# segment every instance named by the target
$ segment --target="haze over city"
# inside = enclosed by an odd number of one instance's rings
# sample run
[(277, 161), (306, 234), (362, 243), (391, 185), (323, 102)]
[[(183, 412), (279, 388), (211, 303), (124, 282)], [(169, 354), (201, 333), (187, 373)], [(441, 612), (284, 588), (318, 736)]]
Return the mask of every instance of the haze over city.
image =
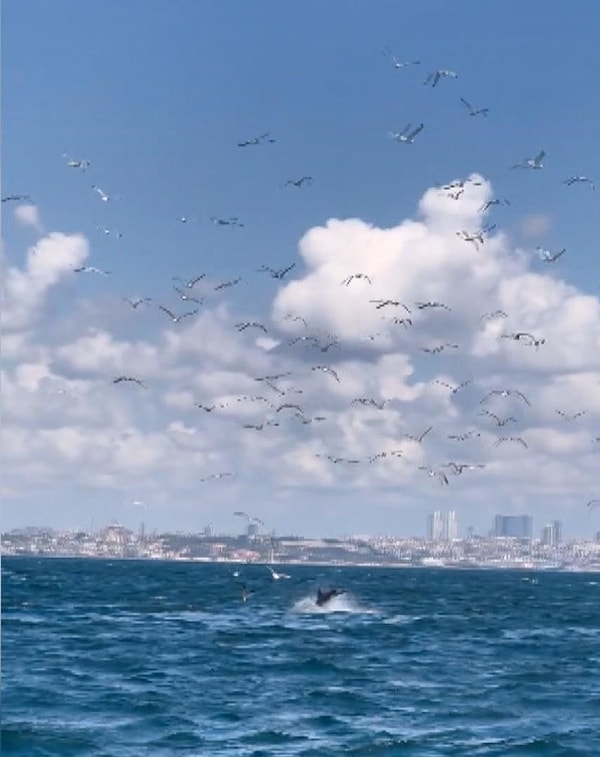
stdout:
[(28, 0), (3, 5), (2, 340), (3, 530), (30, 525), (84, 529), (111, 521), (161, 530), (236, 532), (240, 508), (261, 519), (267, 532), (323, 536), (355, 533), (424, 534), (427, 512), (454, 510), (463, 536), (468, 526), (485, 535), (498, 515), (532, 515), (535, 536), (548, 521), (562, 521), (564, 536), (593, 537), (600, 525), (600, 440), (600, 279), (598, 191), (600, 176), (597, 11), (593, 0), (568, 4), (378, 3), (229, 4), (183, 0), (175, 4)]

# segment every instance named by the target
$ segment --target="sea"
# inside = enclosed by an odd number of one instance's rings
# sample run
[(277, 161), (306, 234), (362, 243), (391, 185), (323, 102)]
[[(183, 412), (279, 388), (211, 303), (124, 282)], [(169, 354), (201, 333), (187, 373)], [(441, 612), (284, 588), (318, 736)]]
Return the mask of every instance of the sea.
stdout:
[[(561, 756), (600, 755), (600, 575), (579, 573), (291, 565), (271, 567), (290, 576), (274, 580), (268, 566), (156, 561), (6, 557), (2, 558), (2, 756), (85, 755), (123, 757), (146, 755), (292, 756), (369, 755)], [(321, 608), (314, 603), (318, 588), (346, 590)]]

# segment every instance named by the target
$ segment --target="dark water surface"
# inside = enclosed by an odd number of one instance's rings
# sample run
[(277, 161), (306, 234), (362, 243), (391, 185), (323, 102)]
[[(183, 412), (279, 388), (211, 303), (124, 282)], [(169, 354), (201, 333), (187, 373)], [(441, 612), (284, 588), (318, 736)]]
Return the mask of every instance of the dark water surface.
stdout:
[[(232, 566), (142, 561), (6, 558), (2, 560), (2, 755), (85, 755), (110, 756), (167, 755), (469, 755), (600, 755), (600, 577), (592, 574), (350, 568), (286, 567), (291, 578), (274, 581), (265, 566), (242, 566), (237, 578)], [(317, 586), (342, 586), (349, 592), (321, 610), (314, 605)], [(241, 582), (256, 591), (245, 604), (241, 600)]]

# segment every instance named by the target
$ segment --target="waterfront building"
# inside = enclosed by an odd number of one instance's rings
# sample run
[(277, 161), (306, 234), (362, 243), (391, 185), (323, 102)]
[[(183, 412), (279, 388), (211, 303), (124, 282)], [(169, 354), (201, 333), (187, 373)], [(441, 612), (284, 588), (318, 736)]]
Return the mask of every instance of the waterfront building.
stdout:
[(529, 515), (520, 515), (514, 516), (497, 514), (495, 518), (494, 527), (494, 537), (510, 537), (526, 539), (531, 539), (532, 535), (532, 517)]

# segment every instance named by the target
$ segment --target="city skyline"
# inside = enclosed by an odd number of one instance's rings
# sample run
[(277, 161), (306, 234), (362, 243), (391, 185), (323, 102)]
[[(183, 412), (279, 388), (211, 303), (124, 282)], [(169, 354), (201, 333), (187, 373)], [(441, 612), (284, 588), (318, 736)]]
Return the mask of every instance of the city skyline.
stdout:
[[(2, 347), (3, 457), (3, 529), (39, 522), (58, 528), (108, 519), (190, 531), (209, 521), (233, 531), (238, 511), (247, 509), (271, 531), (313, 534), (423, 532), (427, 512), (454, 511), (461, 529), (485, 532), (497, 514), (531, 513), (538, 531), (556, 519), (573, 535), (590, 538), (600, 527), (600, 510), (585, 507), (600, 494), (600, 264), (597, 254), (600, 92), (581, 75), (600, 66), (595, 36), (596, 2), (582, 0), (574, 10), (536, 0), (524, 5), (478, 4), (465, 13), (437, 0), (404, 6), (385, 0), (376, 6), (310, 0), (295, 9), (267, 0), (258, 8), (245, 4), (150, 1), (143, 8), (110, 0), (85, 2), (30, 0), (3, 5)], [(566, 55), (555, 55), (567, 38), (579, 41)]]

